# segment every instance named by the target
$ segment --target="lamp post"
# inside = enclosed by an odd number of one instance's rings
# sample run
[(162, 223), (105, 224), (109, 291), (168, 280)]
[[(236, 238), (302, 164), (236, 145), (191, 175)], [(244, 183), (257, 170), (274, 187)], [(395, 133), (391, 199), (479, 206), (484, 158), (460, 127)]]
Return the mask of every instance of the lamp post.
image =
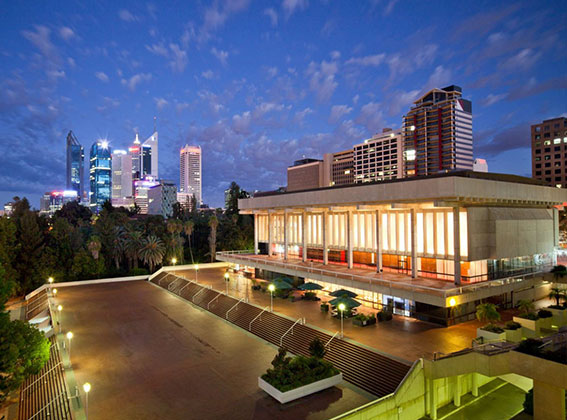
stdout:
[(226, 293), (227, 297), (229, 293), (229, 281), (230, 281), (229, 277), (229, 273), (227, 272), (225, 272), (224, 276), (226, 287)]
[(53, 288), (55, 289), (52, 289), (52, 294), (54, 302), (55, 305), (56, 302), (55, 298), (56, 298), (58, 292), (57, 288)]
[(270, 311), (273, 312), (273, 293), (275, 290), (275, 286), (274, 284), (270, 284), (268, 287), (268, 289), (270, 292)]
[(195, 264), (194, 269), (195, 267), (195, 281), (197, 284), (198, 280), (198, 272), (199, 268), (198, 264)]
[(71, 341), (73, 337), (73, 334), (70, 330), (68, 333), (67, 331), (66, 337), (68, 340), (68, 353), (70, 365), (71, 365)]
[(344, 338), (343, 321), (343, 315), (345, 308), (345, 304), (341, 303), (338, 306), (338, 308), (341, 314), (341, 338)]
[(91, 388), (91, 384), (87, 382), (83, 384), (83, 389), (85, 393), (86, 397), (85, 412), (86, 410), (86, 420), (88, 420), (88, 396)]
[(61, 312), (63, 308), (62, 305), (58, 305), (57, 307), (58, 313), (59, 332), (60, 334), (61, 332)]
[(175, 267), (175, 265), (177, 261), (177, 260), (174, 256), (171, 260), (171, 262)]

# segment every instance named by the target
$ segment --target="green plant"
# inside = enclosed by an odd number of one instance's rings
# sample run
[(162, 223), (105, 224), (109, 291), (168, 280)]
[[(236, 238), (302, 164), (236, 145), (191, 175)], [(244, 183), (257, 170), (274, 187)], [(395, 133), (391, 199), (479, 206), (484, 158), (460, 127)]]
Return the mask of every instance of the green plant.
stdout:
[(566, 299), (567, 295), (566, 295), (564, 290), (557, 287), (555, 287), (550, 289), (550, 292), (548, 296), (551, 299), (555, 299), (556, 301), (556, 306), (559, 307), (560, 305), (560, 300), (562, 299)]
[(510, 330), (516, 330), (521, 328), (521, 324), (517, 322), (513, 321), (508, 321), (505, 326), (505, 329)]
[(320, 305), (321, 311), (325, 312), (328, 312), (329, 310), (329, 304), (325, 303), (323, 303)]
[(547, 318), (551, 318), (553, 315), (551, 311), (544, 309), (540, 309), (537, 314), (539, 318), (543, 318), (543, 319)]
[(309, 347), (309, 352), (311, 356), (316, 358), (321, 359), (325, 356), (326, 352), (325, 347), (323, 343), (319, 338), (316, 338), (310, 342)]
[(308, 300), (318, 300), (316, 293), (312, 292), (305, 292), (303, 296), (303, 299)]
[(526, 315), (534, 311), (535, 308), (534, 303), (528, 300), (520, 300), (517, 305), (518, 310), (523, 314)]
[(504, 332), (504, 329), (499, 326), (492, 324), (488, 324), (482, 327), (481, 328), (481, 329), (489, 332), (500, 334)]
[(149, 274), (148, 270), (144, 268), (133, 268), (129, 271), (129, 275), (132, 276), (136, 276), (145, 275)]
[(533, 404), (534, 397), (533, 392), (533, 388), (526, 393), (525, 398), (523, 404), (524, 411), (525, 413), (533, 416), (534, 412), (534, 402)]
[(563, 265), (556, 265), (558, 266), (554, 266), (550, 272), (553, 274), (555, 279), (557, 280), (567, 275), (567, 267)]
[(479, 321), (483, 322), (487, 322), (491, 324), (496, 321), (500, 321), (500, 315), (497, 310), (496, 305), (489, 303), (485, 303), (483, 304), (479, 304), (476, 308), (476, 317)]

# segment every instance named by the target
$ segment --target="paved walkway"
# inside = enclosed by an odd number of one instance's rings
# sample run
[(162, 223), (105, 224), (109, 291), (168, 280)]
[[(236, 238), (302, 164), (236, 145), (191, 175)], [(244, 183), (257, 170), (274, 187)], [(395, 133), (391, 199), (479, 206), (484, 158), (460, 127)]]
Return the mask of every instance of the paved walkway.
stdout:
[[(444, 327), (410, 318), (395, 315), (393, 320), (364, 328), (353, 326), (350, 320), (345, 320), (344, 325), (345, 337), (378, 350), (411, 362), (418, 358), (425, 356), (431, 358), (434, 352), (450, 353), (470, 346), (472, 340), (476, 335), (476, 328), (481, 324), (473, 321), (449, 327)], [(291, 318), (295, 319), (305, 317), (308, 324), (332, 332), (340, 330), (340, 320), (320, 311), (320, 302), (298, 300), (292, 303), (290, 299), (280, 299), (274, 297), (274, 310)], [(235, 297), (247, 297), (250, 302), (262, 307), (270, 306), (270, 297), (269, 293), (251, 290), (251, 280), (239, 274), (230, 273), (229, 294)], [(199, 270), (198, 277), (198, 283), (210, 285), (216, 290), (224, 291), (226, 286), (224, 279), (225, 268)], [(179, 270), (175, 273), (195, 281), (195, 272), (191, 270)], [(361, 307), (358, 311), (365, 312), (377, 312), (369, 308)], [(325, 292), (320, 292), (321, 298), (327, 299)]]

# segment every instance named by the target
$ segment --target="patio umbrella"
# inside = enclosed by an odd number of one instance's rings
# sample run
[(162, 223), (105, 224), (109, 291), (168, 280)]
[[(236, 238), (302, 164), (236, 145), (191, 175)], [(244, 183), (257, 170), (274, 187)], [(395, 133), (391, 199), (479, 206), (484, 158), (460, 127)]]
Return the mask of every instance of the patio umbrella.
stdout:
[(291, 285), (293, 285), (294, 281), (294, 280), (288, 277), (279, 277), (275, 280), (278, 281), (282, 281), (286, 282)]
[(354, 298), (358, 295), (355, 293), (344, 289), (340, 289), (330, 293), (330, 295), (336, 297), (340, 297), (345, 296), (350, 298)]
[(305, 291), (307, 291), (320, 290), (324, 288), (320, 285), (315, 283), (307, 282), (309, 283), (305, 283), (299, 286), (298, 289)]
[(348, 308), (354, 308), (360, 306), (361, 304), (357, 301), (347, 296), (341, 296), (329, 301), (329, 304), (336, 307), (342, 303), (343, 304)]
[(275, 289), (281, 290), (292, 289), (293, 287), (292, 285), (285, 281), (278, 278), (279, 279), (275, 279), (272, 283), (277, 288)]

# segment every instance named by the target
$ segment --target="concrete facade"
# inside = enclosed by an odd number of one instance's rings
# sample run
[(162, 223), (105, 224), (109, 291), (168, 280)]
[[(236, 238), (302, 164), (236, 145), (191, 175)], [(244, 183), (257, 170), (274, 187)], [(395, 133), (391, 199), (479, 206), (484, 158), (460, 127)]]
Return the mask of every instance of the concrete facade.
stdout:
[(541, 123), (532, 125), (531, 130), (532, 162), (532, 177), (544, 181), (547, 185), (565, 188), (567, 184), (567, 118), (563, 117), (547, 120)]
[(297, 191), (323, 187), (324, 171), (323, 161), (312, 159), (305, 159), (298, 161), (292, 166), (287, 168), (287, 191)]

